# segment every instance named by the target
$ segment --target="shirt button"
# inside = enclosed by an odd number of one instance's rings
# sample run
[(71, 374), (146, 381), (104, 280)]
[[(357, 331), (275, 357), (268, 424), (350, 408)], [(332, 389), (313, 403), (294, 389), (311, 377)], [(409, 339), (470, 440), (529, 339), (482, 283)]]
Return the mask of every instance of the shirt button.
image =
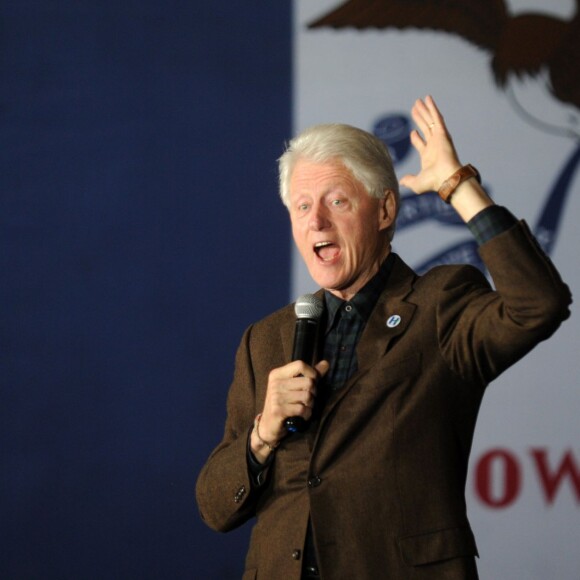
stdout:
[(301, 556), (301, 552), (299, 549), (295, 549), (292, 553), (292, 558), (295, 560), (300, 560)]
[(318, 476), (314, 476), (308, 480), (308, 487), (313, 488), (318, 487), (321, 483), (322, 481), (320, 477)]
[(350, 304), (345, 306), (345, 311), (347, 312), (351, 312), (352, 310), (352, 304), (351, 306)]

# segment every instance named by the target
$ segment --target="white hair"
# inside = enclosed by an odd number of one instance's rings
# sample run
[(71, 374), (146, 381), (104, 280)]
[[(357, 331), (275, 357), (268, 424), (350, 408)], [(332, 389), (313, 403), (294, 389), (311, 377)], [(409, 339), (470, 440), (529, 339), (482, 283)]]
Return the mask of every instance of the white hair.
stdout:
[[(382, 199), (388, 189), (394, 193), (397, 211), (399, 206), (399, 189), (390, 154), (387, 148), (380, 139), (361, 129), (346, 124), (321, 124), (306, 129), (289, 142), (284, 153), (279, 159), (279, 194), (285, 206), (289, 208), (290, 194), (290, 182), (293, 170), (299, 159), (304, 159), (316, 163), (340, 162), (365, 189), (371, 197)], [(388, 238), (392, 239), (395, 228), (395, 221), (388, 229)]]

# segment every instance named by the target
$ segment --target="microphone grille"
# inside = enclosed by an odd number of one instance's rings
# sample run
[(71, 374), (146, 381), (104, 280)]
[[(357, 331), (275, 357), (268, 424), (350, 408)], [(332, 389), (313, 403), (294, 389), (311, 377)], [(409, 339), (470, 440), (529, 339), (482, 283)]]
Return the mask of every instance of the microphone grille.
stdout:
[(295, 313), (298, 318), (303, 318), (317, 320), (321, 317), (324, 309), (323, 300), (312, 294), (306, 294), (301, 296), (296, 300), (295, 307)]

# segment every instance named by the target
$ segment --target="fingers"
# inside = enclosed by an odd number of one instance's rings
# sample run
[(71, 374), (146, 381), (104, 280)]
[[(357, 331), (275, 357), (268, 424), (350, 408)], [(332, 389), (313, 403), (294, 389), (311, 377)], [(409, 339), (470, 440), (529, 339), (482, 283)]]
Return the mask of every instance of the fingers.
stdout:
[(400, 179), (399, 182), (400, 185), (406, 187), (411, 190), (415, 192), (415, 187), (414, 185), (416, 181), (416, 177), (410, 174), (407, 174)]
[[(417, 193), (421, 192), (422, 183), (420, 174), (418, 175), (407, 174), (399, 179), (399, 184)], [(410, 135), (410, 139), (413, 146), (421, 157), (422, 159), (426, 147), (426, 143), (418, 131), (413, 130)]]
[(425, 99), (425, 104), (430, 114), (433, 121), (436, 125), (445, 129), (445, 122), (443, 116), (431, 95), (427, 95)]
[(280, 388), (277, 394), (279, 401), (285, 405), (303, 405), (312, 409), (317, 392), (315, 379), (299, 376), (280, 383)]
[(282, 367), (272, 370), (269, 377), (264, 408), (262, 412), (261, 428), (274, 440), (278, 440), (285, 435), (284, 420), (289, 417), (298, 416), (302, 417), (306, 420), (310, 419), (314, 407), (317, 391), (316, 386), (317, 380), (325, 375), (328, 371), (329, 365), (328, 361), (321, 361), (314, 367), (308, 365), (301, 361), (295, 361)]
[(297, 360), (277, 369), (275, 369), (271, 372), (277, 377), (286, 378), (301, 376), (316, 379), (318, 375), (317, 371), (311, 366), (302, 361)]
[(329, 369), (330, 365), (328, 361), (324, 360), (322, 360), (314, 367), (318, 374), (319, 378), (321, 378), (325, 376)]
[(413, 119), (424, 136), (427, 138), (435, 132), (441, 131), (445, 132), (446, 130), (443, 117), (430, 94), (423, 99), (417, 99), (413, 107), (411, 112)]
[(420, 155), (422, 152), (426, 145), (425, 141), (418, 131), (413, 130), (410, 135), (410, 139), (412, 144)]
[(430, 115), (424, 102), (420, 99), (418, 99), (412, 108), (411, 113), (413, 119), (415, 123), (425, 138), (430, 134), (432, 126), (433, 121)]

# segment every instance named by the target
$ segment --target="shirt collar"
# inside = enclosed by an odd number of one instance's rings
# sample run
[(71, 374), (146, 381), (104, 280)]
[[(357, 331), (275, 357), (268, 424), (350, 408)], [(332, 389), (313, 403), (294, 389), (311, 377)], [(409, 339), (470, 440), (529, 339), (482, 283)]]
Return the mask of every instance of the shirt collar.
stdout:
[(327, 330), (332, 327), (337, 314), (341, 309), (347, 305), (351, 305), (358, 316), (366, 322), (370, 316), (377, 302), (380, 295), (386, 286), (394, 261), (394, 254), (391, 252), (383, 262), (377, 273), (350, 301), (346, 301), (339, 298), (326, 289), (324, 292), (327, 314)]

